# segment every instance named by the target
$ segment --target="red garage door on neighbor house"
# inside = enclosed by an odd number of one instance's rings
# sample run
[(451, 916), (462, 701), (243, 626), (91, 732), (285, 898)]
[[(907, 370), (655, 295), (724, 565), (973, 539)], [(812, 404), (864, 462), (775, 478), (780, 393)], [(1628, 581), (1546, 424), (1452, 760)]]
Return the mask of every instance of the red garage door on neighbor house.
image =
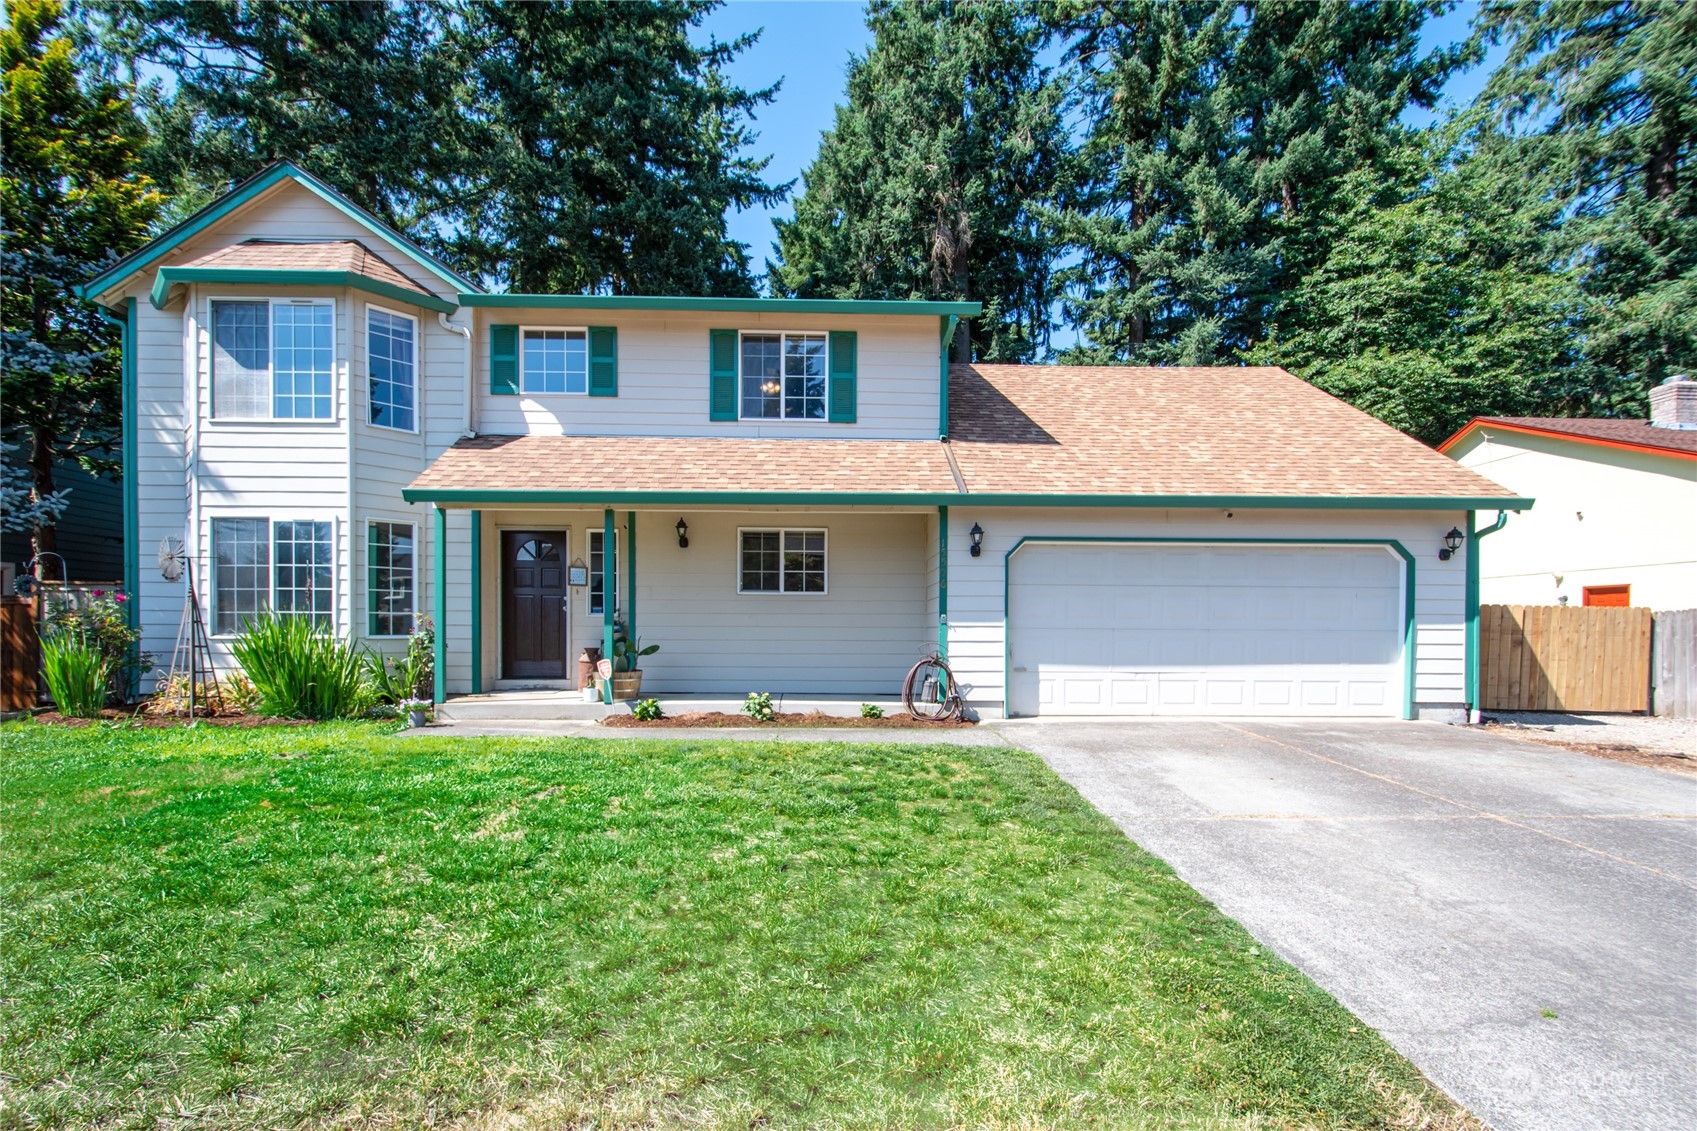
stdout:
[(1613, 585), (1587, 586), (1583, 588), (1583, 605), (1589, 607), (1630, 607), (1630, 585)]

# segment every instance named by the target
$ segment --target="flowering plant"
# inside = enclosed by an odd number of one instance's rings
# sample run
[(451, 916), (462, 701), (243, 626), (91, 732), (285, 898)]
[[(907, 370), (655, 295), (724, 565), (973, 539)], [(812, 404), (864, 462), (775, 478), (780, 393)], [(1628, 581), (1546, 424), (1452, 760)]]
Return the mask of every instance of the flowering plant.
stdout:
[(77, 636), (97, 648), (106, 666), (108, 695), (122, 700), (135, 680), (154, 668), (151, 655), (134, 650), (142, 634), (128, 623), (128, 595), (118, 590), (94, 589), (90, 594), (92, 599), (80, 605), (72, 594), (65, 594), (59, 599), (48, 598), (48, 608), (43, 618), (44, 626), (50, 632)]

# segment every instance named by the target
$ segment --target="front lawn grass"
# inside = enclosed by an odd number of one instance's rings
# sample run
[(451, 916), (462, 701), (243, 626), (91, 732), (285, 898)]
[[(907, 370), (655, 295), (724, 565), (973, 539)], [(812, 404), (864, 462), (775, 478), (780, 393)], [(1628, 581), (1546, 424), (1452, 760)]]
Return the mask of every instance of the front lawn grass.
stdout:
[(4, 910), (0, 1127), (478, 1126), (1331, 1128), (1461, 1126), (1464, 1121), (1381, 1039), (1136, 847), (1029, 754), (999, 749), (668, 741), (469, 740), (394, 738), (377, 726), (175, 731), (9, 725), (1, 732)]

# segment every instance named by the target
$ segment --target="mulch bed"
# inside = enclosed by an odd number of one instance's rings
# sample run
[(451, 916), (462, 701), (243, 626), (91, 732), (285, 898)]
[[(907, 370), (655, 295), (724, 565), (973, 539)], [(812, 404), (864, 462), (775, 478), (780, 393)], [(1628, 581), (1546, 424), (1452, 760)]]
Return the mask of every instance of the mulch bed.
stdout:
[[(33, 715), (33, 721), (41, 724), (74, 727), (92, 726), (101, 723), (119, 722), (142, 728), (166, 728), (186, 726), (189, 720), (183, 716), (138, 714), (114, 709), (102, 710), (100, 718), (69, 717), (51, 711)], [(225, 714), (216, 716), (199, 715), (195, 721), (202, 726), (249, 728), (267, 726), (292, 727), (310, 725), (312, 720), (268, 717), (250, 714)]]
[(645, 721), (628, 714), (613, 715), (603, 718), (600, 725), (619, 728), (654, 729), (699, 727), (704, 728), (790, 727), (809, 728), (922, 728), (948, 729), (974, 726), (973, 722), (952, 720), (933, 722), (919, 719), (904, 712), (893, 714), (880, 718), (846, 717), (817, 712), (801, 713), (778, 713), (772, 720), (762, 721), (745, 714), (734, 714), (722, 712), (693, 712)]

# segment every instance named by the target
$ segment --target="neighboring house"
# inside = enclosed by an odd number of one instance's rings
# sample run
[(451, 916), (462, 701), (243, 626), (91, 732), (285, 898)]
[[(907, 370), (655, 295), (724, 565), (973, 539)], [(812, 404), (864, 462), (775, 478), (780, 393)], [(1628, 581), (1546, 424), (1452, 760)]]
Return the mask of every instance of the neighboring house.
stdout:
[(1481, 600), (1494, 604), (1638, 605), (1660, 610), (1697, 607), (1697, 382), (1675, 377), (1652, 391), (1652, 419), (1477, 418), (1438, 449), (1463, 465), (1540, 501), (1536, 511), (1513, 518), (1481, 544)]
[[(73, 461), (59, 461), (53, 469), (56, 488), (69, 491), (65, 509), (55, 525), (57, 551), (64, 560), (70, 581), (116, 582), (123, 576), (123, 490), (119, 480), (91, 474)], [(27, 531), (7, 531), (0, 539), (0, 560), (16, 569), (33, 557), (32, 534)]]
[(487, 294), (307, 175), (285, 164), (269, 169), (91, 282), (83, 293), (128, 320), (126, 424), (134, 556), (146, 648), (168, 653), (183, 598), (151, 565), (162, 536), (186, 538), (221, 659), (244, 617), (267, 607), (316, 617), (335, 632), (392, 653), (419, 613), (435, 613), (441, 696), (556, 683), (572, 678), (579, 650), (606, 642), (615, 610), (660, 651), (645, 661), (644, 693), (891, 695), (922, 653), (944, 649), (979, 713), (1458, 715), (1467, 698), (1468, 555), (1442, 549), (1476, 509), (1523, 508), (1531, 503), (1277, 369), (948, 366), (946, 346), (973, 303)]

